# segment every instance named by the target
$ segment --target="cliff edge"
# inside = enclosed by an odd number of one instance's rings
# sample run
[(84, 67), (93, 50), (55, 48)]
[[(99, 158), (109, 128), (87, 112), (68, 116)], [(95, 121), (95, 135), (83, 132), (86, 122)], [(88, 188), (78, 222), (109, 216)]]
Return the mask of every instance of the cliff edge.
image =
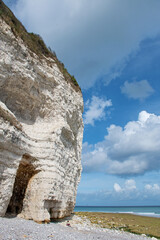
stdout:
[(70, 215), (74, 208), (75, 204), (77, 190), (77, 186), (80, 180), (81, 170), (81, 154), (83, 131), (83, 123), (82, 119), (83, 105), (82, 95), (79, 87), (73, 76), (66, 71), (63, 64), (59, 62), (56, 56), (48, 50), (40, 37), (32, 33), (28, 33), (25, 29), (1, 0), (0, 1), (0, 216), (4, 216), (7, 214), (15, 214), (26, 219), (32, 219), (38, 222), (47, 222), (54, 218), (61, 218)]

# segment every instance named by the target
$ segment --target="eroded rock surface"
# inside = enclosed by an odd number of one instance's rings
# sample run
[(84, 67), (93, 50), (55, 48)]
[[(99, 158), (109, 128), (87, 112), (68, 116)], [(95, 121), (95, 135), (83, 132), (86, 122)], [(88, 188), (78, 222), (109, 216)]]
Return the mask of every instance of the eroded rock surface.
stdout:
[(66, 81), (53, 58), (38, 56), (28, 48), (22, 39), (14, 34), (10, 26), (0, 17), (0, 216), (3, 216), (7, 213), (19, 214), (19, 216), (37, 221), (48, 221), (52, 218), (60, 218), (70, 215), (75, 205), (77, 186), (79, 182), (81, 173), (81, 150), (83, 130), (82, 114), (83, 108), (82, 93)]

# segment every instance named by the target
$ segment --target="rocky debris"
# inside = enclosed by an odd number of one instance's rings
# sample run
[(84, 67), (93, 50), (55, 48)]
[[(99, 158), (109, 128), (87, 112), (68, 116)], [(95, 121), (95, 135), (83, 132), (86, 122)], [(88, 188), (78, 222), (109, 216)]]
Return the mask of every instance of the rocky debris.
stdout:
[[(72, 223), (70, 227), (66, 226), (67, 220), (64, 220), (63, 225), (61, 221), (61, 223), (52, 222), (49, 224), (38, 224), (32, 221), (27, 221), (23, 219), (13, 218), (0, 218), (0, 239), (11, 240), (18, 240), (22, 239), (31, 240), (49, 240), (53, 239), (60, 240), (113, 240), (150, 240), (156, 238), (149, 238), (145, 236), (136, 235), (129, 233), (121, 231), (106, 229), (98, 228), (95, 226), (89, 224), (89, 222), (86, 223), (83, 219), (77, 217), (72, 220), (68, 221)], [(74, 220), (75, 222), (73, 226), (72, 225)], [(79, 220), (81, 223), (78, 224)]]

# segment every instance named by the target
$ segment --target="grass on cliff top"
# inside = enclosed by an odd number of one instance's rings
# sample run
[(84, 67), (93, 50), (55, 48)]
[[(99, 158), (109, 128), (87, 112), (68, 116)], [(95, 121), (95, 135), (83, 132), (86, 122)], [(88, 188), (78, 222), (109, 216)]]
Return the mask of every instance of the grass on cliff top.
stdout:
[(83, 217), (87, 217), (93, 224), (98, 224), (100, 227), (105, 228), (115, 229), (133, 233), (136, 234), (144, 234), (150, 237), (155, 237), (160, 240), (160, 219), (158, 218), (147, 217), (129, 214), (110, 213), (90, 212), (75, 212), (75, 214), (83, 218)]
[(64, 66), (64, 64), (59, 61), (55, 53), (56, 52), (51, 51), (51, 49), (47, 48), (42, 38), (37, 34), (32, 33), (28, 33), (22, 24), (14, 15), (10, 9), (4, 4), (2, 0), (0, 0), (0, 17), (10, 26), (13, 33), (16, 37), (20, 37), (32, 52), (33, 52), (40, 57), (43, 57), (43, 55), (47, 57), (50, 57), (55, 60), (60, 70), (64, 76), (67, 82), (70, 82), (75, 89), (76, 91), (81, 90), (74, 76), (70, 75), (67, 70)]

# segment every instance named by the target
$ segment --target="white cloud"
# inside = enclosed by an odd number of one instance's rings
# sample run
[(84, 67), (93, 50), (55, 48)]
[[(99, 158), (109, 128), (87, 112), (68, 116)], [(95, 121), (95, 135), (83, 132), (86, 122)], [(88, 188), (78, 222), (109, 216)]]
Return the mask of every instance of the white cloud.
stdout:
[(122, 190), (121, 186), (117, 183), (115, 183), (114, 186), (114, 190), (119, 193), (120, 192), (122, 192)]
[(108, 135), (106, 135), (104, 141), (96, 144), (89, 149), (85, 149), (82, 155), (83, 165), (85, 171), (99, 171), (122, 176), (127, 175), (140, 175), (150, 171), (156, 170), (160, 170), (160, 117), (154, 114), (150, 114), (145, 111), (140, 112), (137, 121), (128, 122), (123, 130), (120, 126), (112, 125), (108, 128)]
[(116, 193), (120, 193), (127, 194), (130, 192), (132, 192), (136, 190), (137, 188), (136, 189), (136, 184), (135, 180), (131, 179), (129, 179), (125, 181), (124, 186), (121, 187), (118, 183), (115, 183), (114, 185), (114, 189)]
[(152, 185), (151, 184), (147, 184), (145, 185), (145, 189), (148, 194), (156, 195), (160, 195), (160, 185), (158, 185), (157, 183)]
[(98, 121), (104, 119), (106, 115), (105, 110), (108, 107), (112, 106), (112, 104), (111, 100), (105, 100), (101, 98), (94, 96), (93, 96), (91, 101), (87, 101), (86, 105), (85, 105), (87, 110), (85, 111), (84, 116), (84, 124), (91, 124), (93, 126), (95, 121)]
[(113, 79), (120, 75), (125, 65), (126, 61), (132, 53), (138, 50), (142, 39), (155, 37), (160, 31), (160, 25), (156, 23), (160, 22), (160, 13), (159, 15), (160, 4), (160, 0), (135, 0), (131, 2), (127, 0), (94, 0), (90, 1), (82, 0), (74, 1), (76, 0), (44, 0), (18, 0), (15, 8), (12, 8), (17, 16), (23, 23), (29, 31), (37, 32), (43, 37), (49, 46), (56, 51), (59, 57), (65, 64), (71, 73), (75, 75), (82, 88), (89, 88), (94, 84), (98, 77), (103, 75), (108, 83)]
[(129, 83), (127, 80), (121, 88), (121, 92), (126, 95), (127, 95), (128, 98), (130, 98), (142, 100), (148, 97), (153, 94), (154, 90), (153, 89), (150, 85), (147, 80), (143, 80), (138, 82), (137, 81), (131, 82)]
[(148, 190), (152, 189), (152, 186), (150, 184), (146, 184), (145, 187), (146, 190)]
[(125, 189), (127, 190), (131, 190), (131, 191), (136, 189), (136, 184), (135, 180), (131, 179), (129, 179), (125, 181)]
[[(132, 202), (131, 204), (133, 205), (133, 201), (143, 198), (143, 194), (142, 190), (141, 193), (137, 187), (136, 188), (136, 183), (133, 179), (129, 179), (124, 182), (124, 184), (114, 183), (113, 188), (113, 190), (104, 189), (100, 191), (93, 191), (90, 193), (78, 193), (78, 201), (80, 205), (83, 201), (87, 203), (88, 204), (89, 203), (97, 205), (102, 205), (109, 204), (107, 205), (113, 204), (117, 205), (121, 204), (123, 205), (127, 203), (127, 205), (130, 201)], [(83, 196), (83, 200), (82, 198)]]
[(128, 179), (124, 183), (118, 184), (120, 183), (114, 183), (113, 188), (114, 189), (110, 191), (106, 189), (104, 189), (100, 191), (84, 192), (78, 193), (78, 205), (86, 205), (86, 202), (89, 206), (90, 204), (95, 205), (110, 205), (114, 204), (118, 206), (119, 205), (135, 205), (135, 203), (138, 205), (152, 205), (156, 204), (157, 205), (159, 204), (160, 190), (160, 185), (156, 183), (143, 185), (140, 187), (137, 181), (137, 185), (134, 179)]

